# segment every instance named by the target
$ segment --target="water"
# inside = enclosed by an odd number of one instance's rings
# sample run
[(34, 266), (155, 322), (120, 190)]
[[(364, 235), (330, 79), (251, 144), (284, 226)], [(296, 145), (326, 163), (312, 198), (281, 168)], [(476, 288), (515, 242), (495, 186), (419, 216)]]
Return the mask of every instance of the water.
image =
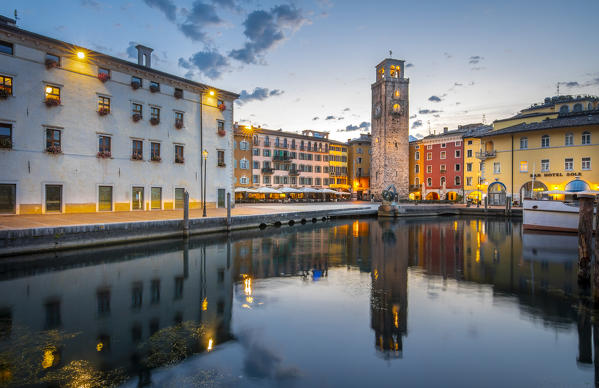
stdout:
[(141, 383), (167, 387), (220, 386), (362, 387), (367, 386), (588, 386), (594, 385), (593, 349), (599, 349), (599, 326), (595, 326), (585, 291), (578, 289), (576, 281), (576, 237), (522, 233), (521, 224), (506, 221), (457, 218), (437, 218), (394, 221), (350, 220), (236, 233), (230, 238), (211, 236), (184, 241), (164, 241), (0, 261), (0, 386), (136, 387)]

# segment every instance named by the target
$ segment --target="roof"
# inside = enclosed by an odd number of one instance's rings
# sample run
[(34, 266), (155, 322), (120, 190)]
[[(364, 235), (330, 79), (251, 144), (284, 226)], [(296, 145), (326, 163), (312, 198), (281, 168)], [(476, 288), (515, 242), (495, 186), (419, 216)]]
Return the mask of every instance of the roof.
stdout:
[(456, 129), (451, 131), (443, 132), (438, 134), (434, 134), (428, 135), (422, 138), (421, 140), (428, 140), (437, 138), (448, 137), (457, 135), (461, 135), (467, 131), (464, 129)]
[(280, 136), (291, 137), (301, 139), (326, 143), (327, 142), (332, 142), (329, 139), (312, 136), (304, 135), (299, 133), (283, 131), (282, 129), (276, 130), (260, 128), (255, 129), (255, 133), (259, 133), (267, 135)]
[(549, 119), (534, 123), (529, 124), (523, 123), (509, 127), (494, 131), (490, 131), (482, 136), (491, 136), (539, 130), (548, 129), (595, 125), (599, 125), (599, 110), (595, 110), (590, 113), (588, 111), (581, 114), (564, 116), (553, 119)]
[(545, 116), (550, 115), (555, 115), (559, 113), (557, 112), (542, 112), (538, 113), (520, 114), (507, 118), (494, 120), (494, 122), (503, 122), (508, 121), (533, 117)]
[(347, 144), (360, 143), (371, 143), (372, 141), (372, 136), (369, 134), (361, 134), (360, 137), (349, 140)]
[(74, 48), (82, 48), (89, 52), (94, 58), (103, 59), (132, 67), (144, 71), (191, 85), (191, 86), (200, 88), (204, 90), (213, 89), (234, 99), (238, 98), (239, 94), (234, 93), (181, 77), (168, 73), (141, 65), (92, 50), (87, 48), (62, 41), (42, 35), (7, 24), (0, 23), (0, 30), (4, 30), (13, 33), (25, 35), (30, 37), (48, 42), (65, 48), (65, 44)]
[(560, 103), (564, 103), (589, 100), (599, 101), (599, 97), (590, 95), (579, 96), (565, 95), (558, 95), (560, 96), (547, 97), (543, 100), (545, 101), (541, 104), (534, 104), (527, 108), (522, 110), (521, 113), (529, 110), (533, 110), (541, 108), (550, 107)]

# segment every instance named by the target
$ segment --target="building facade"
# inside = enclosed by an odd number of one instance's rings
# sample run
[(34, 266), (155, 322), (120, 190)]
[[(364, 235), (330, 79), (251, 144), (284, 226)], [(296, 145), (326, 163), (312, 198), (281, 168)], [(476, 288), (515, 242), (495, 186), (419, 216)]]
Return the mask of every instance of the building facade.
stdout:
[(445, 127), (443, 133), (436, 135), (430, 135), (423, 138), (421, 142), (421, 153), (420, 157), (425, 156), (422, 162), (424, 169), (423, 175), (424, 181), (424, 190), (421, 194), (422, 198), (429, 200), (456, 200), (463, 196), (463, 147), (462, 136), (465, 132), (461, 129), (450, 131)]
[(138, 45), (139, 62), (132, 63), (24, 30), (3, 19), (0, 23), (0, 78), (2, 91), (0, 105), (0, 164), (5, 167), (0, 174), (0, 209), (2, 213), (25, 214), (172, 209), (182, 207), (184, 190), (190, 193), (190, 208), (201, 207), (203, 149), (207, 151), (206, 198), (210, 206), (224, 206), (225, 192), (233, 190), (233, 136), (232, 132), (233, 102), (238, 95), (156, 70), (151, 67), (151, 49)]
[(370, 197), (370, 172), (371, 150), (371, 144), (372, 138), (370, 134), (362, 134), (357, 139), (348, 139), (348, 171), (349, 185), (351, 186), (352, 196), (353, 199), (364, 200), (368, 200)]
[(348, 145), (341, 142), (330, 140), (329, 151), (329, 185), (332, 190), (349, 192), (351, 187), (348, 180)]
[(381, 193), (391, 185), (395, 187), (400, 198), (408, 198), (409, 190), (409, 79), (404, 78), (404, 61), (387, 58), (376, 66), (376, 82), (372, 84), (372, 124), (371, 131), (373, 141), (370, 180), (371, 190), (376, 199), (381, 199)]
[(234, 143), (233, 147), (234, 151), (234, 159), (233, 163), (234, 171), (234, 183), (236, 187), (252, 187), (252, 167), (253, 163), (252, 148), (252, 138), (248, 130), (241, 126), (235, 124), (233, 128), (234, 134)]

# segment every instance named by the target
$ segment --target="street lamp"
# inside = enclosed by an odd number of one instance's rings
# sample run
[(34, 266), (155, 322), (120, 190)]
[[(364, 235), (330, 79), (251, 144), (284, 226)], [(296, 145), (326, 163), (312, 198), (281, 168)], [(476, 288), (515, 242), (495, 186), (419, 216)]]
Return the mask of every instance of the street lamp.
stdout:
[(204, 161), (203, 165), (204, 169), (203, 174), (203, 195), (202, 193), (203, 201), (203, 217), (207, 217), (206, 210), (206, 168), (207, 162), (208, 152), (205, 148), (202, 153), (203, 159)]

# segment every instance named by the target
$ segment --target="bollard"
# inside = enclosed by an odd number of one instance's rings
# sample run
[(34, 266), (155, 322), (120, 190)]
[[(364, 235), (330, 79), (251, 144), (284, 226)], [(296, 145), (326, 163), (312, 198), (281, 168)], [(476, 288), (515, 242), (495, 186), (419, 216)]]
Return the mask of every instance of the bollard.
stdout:
[(578, 273), (578, 281), (582, 283), (588, 283), (590, 280), (590, 269), (592, 250), (593, 213), (593, 205), (594, 195), (583, 195), (585, 194), (579, 196), (579, 214), (578, 237), (579, 264)]
[(510, 197), (506, 197), (505, 210), (505, 216), (508, 216), (509, 212), (509, 206), (511, 199)]
[(488, 197), (485, 197), (484, 200), (485, 213), (487, 213), (488, 207)]
[(228, 191), (227, 196), (227, 229), (229, 232), (231, 225), (231, 195)]
[(189, 237), (189, 195), (188, 191), (185, 190), (184, 195), (184, 212), (183, 229), (183, 233), (185, 237)]

